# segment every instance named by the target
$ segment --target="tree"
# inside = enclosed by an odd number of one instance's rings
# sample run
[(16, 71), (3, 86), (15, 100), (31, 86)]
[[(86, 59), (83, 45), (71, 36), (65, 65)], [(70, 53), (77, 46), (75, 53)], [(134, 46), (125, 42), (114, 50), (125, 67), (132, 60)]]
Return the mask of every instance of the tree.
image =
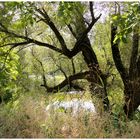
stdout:
[[(93, 96), (95, 92), (95, 87), (99, 84), (102, 88), (102, 92), (99, 93), (102, 95), (105, 109), (109, 108), (109, 101), (107, 96), (107, 92), (106, 88), (107, 84), (108, 73), (103, 72), (100, 67), (96, 53), (94, 47), (91, 43), (92, 40), (89, 35), (91, 31), (102, 15), (95, 16), (93, 6), (93, 2), (85, 3), (87, 2), (58, 2), (54, 3), (44, 2), (5, 2), (0, 5), (2, 9), (0, 12), (0, 34), (2, 39), (1, 43), (1, 47), (10, 47), (9, 50), (13, 50), (13, 49), (18, 47), (22, 49), (31, 45), (32, 47), (37, 46), (41, 46), (45, 48), (48, 52), (52, 51), (56, 54), (57, 53), (60, 57), (65, 56), (65, 58), (70, 59), (72, 64), (73, 72), (69, 74), (65, 71), (61, 65), (56, 64), (59, 71), (63, 74), (65, 78), (62, 82), (55, 86), (49, 86), (47, 83), (44, 66), (42, 62), (35, 55), (34, 51), (32, 51), (32, 54), (41, 67), (42, 73), (41, 71), (43, 82), (42, 86), (49, 92), (55, 93), (59, 90), (69, 84), (69, 87), (82, 88), (75, 85), (74, 81), (81, 79), (87, 80), (90, 84), (91, 95)], [(139, 40), (139, 24), (140, 18), (139, 7), (139, 2), (135, 2), (131, 3), (116, 3), (119, 9), (115, 8), (115, 14), (112, 15), (111, 35), (111, 49), (114, 62), (117, 69), (123, 82), (124, 86), (125, 103), (124, 110), (128, 117), (132, 115), (137, 108), (140, 103), (139, 99), (140, 83), (140, 69)], [(87, 67), (80, 71), (76, 70), (76, 68), (73, 59), (80, 54), (84, 59), (84, 61)], [(120, 45), (122, 46), (127, 45), (133, 47), (129, 47), (130, 53), (130, 60), (125, 64), (123, 60), (123, 55), (120, 50)], [(128, 39), (130, 42), (128, 45), (127, 41)], [(132, 45), (130, 44), (132, 39)], [(53, 61), (55, 61), (52, 56)], [(112, 14), (112, 10), (110, 13)]]
[[(109, 106), (109, 101), (107, 97), (106, 85), (107, 83), (107, 75), (102, 72), (99, 65), (96, 55), (92, 47), (89, 39), (88, 34), (101, 16), (101, 14), (95, 17), (93, 7), (93, 2), (89, 2), (89, 4), (80, 2), (65, 2), (55, 3), (51, 4), (52, 3), (22, 2), (13, 2), (9, 3), (5, 2), (6, 3), (2, 3), (3, 13), (6, 17), (2, 16), (4, 20), (0, 22), (0, 32), (11, 38), (14, 38), (15, 41), (7, 43), (1, 46), (11, 46), (11, 49), (15, 48), (19, 46), (27, 45), (32, 44), (45, 47), (50, 49), (65, 56), (70, 59), (74, 57), (79, 53), (81, 53), (88, 68), (88, 70), (83, 72), (75, 73), (69, 76), (61, 83), (54, 87), (50, 87), (47, 85), (45, 75), (43, 74), (43, 78), (44, 84), (42, 84), (48, 92), (56, 92), (68, 84), (72, 87), (74, 79), (75, 80), (81, 79), (85, 79), (92, 84), (90, 84), (91, 93), (94, 94), (94, 89), (97, 84), (101, 85), (103, 90), (102, 95), (104, 102), (106, 110)], [(34, 35), (30, 33), (36, 28), (31, 29), (36, 24), (41, 24), (39, 23), (47, 25), (46, 30), (47, 32), (50, 28), (52, 30), (59, 43), (57, 47), (45, 41), (41, 41), (44, 39), (39, 39)], [(61, 35), (65, 33), (60, 31), (60, 25), (58, 21), (61, 21), (62, 27), (67, 29), (66, 30), (69, 34), (73, 35), (74, 45), (69, 49), (63, 35)], [(58, 12), (58, 16), (53, 13), (52, 10), (50, 14), (49, 9), (54, 8), (54, 6), (58, 7)], [(83, 17), (86, 12), (90, 13), (90, 18), (87, 22), (87, 19)], [(58, 17), (57, 21), (54, 17)], [(53, 11), (57, 11), (55, 8)], [(50, 5), (52, 6), (46, 6)]]
[[(132, 4), (128, 4), (127, 8), (129, 8), (129, 12), (128, 10), (121, 15), (120, 12), (120, 6), (117, 2), (116, 5), (118, 5), (118, 12), (120, 13), (115, 13), (115, 15), (113, 17), (114, 20), (111, 26), (111, 46), (113, 58), (117, 69), (120, 75), (124, 85), (124, 90), (125, 100), (124, 111), (128, 117), (131, 117), (134, 112), (138, 107), (140, 104), (140, 99), (139, 101), (140, 95), (140, 63), (139, 46), (139, 36), (140, 30), (139, 32), (140, 20), (140, 3), (138, 2), (136, 2)], [(126, 68), (123, 63), (119, 47), (119, 43), (122, 42), (126, 43), (127, 41), (127, 37), (130, 33), (132, 34), (132, 38), (131, 55), (129, 62), (129, 66)], [(117, 8), (115, 8), (116, 10), (114, 11), (117, 11)]]

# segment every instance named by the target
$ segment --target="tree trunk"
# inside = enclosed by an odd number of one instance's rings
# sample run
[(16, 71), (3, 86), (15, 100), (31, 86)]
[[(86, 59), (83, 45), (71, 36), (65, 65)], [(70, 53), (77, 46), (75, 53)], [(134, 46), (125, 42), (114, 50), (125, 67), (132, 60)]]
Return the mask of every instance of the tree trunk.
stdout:
[(138, 58), (139, 37), (139, 34), (138, 29), (140, 29), (136, 26), (134, 30), (133, 29), (132, 45), (131, 57), (130, 62), (129, 71), (125, 68), (122, 62), (120, 53), (119, 49), (118, 45), (119, 46), (118, 42), (113, 42), (117, 33), (117, 27), (112, 24), (111, 27), (111, 46), (113, 58), (117, 69), (120, 74), (122, 80), (124, 85), (124, 90), (125, 104), (123, 108), (125, 113), (129, 119), (132, 116), (140, 104), (140, 69), (139, 65), (140, 61), (140, 55)]
[(125, 99), (124, 111), (127, 115), (129, 117), (133, 116), (133, 115), (135, 111), (138, 107), (140, 104), (140, 79), (139, 70), (140, 72), (139, 65), (138, 53), (139, 43), (139, 26), (135, 26), (134, 30), (133, 28), (132, 46), (131, 56), (130, 60), (129, 75), (129, 80), (125, 85), (124, 89)]
[(89, 75), (87, 79), (89, 82), (90, 83), (91, 97), (93, 97), (96, 93), (95, 89), (98, 88), (98, 93), (99, 97), (101, 97), (103, 99), (104, 109), (107, 110), (109, 109), (109, 101), (107, 95), (106, 86), (107, 82), (107, 78), (102, 72), (100, 69), (98, 61), (95, 53), (91, 46), (90, 42), (88, 37), (86, 37), (84, 41), (83, 41), (81, 45), (82, 46), (81, 50), (82, 48), (82, 53), (85, 61), (89, 69)]
[[(99, 88), (100, 85), (99, 94), (100, 96), (103, 100), (104, 105), (104, 109), (107, 110), (109, 109), (109, 101), (107, 95), (106, 86), (106, 82), (107, 78), (102, 72), (100, 69), (98, 61), (95, 53), (91, 45), (90, 41), (88, 37), (88, 35), (86, 35), (84, 39), (82, 41), (80, 45), (80, 49), (84, 58), (85, 62), (87, 65), (89, 69), (89, 77), (88, 75), (87, 79), (90, 84), (91, 96), (92, 98), (95, 94), (95, 88)], [(80, 39), (82, 34), (83, 34), (87, 27), (86, 28), (84, 17), (80, 14), (76, 17), (75, 22), (75, 36), (78, 41)], [(91, 2), (91, 13), (94, 21), (94, 16), (92, 12), (93, 8), (92, 10), (93, 6)], [(102, 86), (102, 90), (101, 88)]]
[(128, 85), (124, 87), (125, 102), (124, 109), (125, 114), (126, 114), (130, 119), (131, 115), (132, 117), (135, 111), (138, 107), (140, 104), (140, 81), (133, 81), (129, 83), (128, 84)]

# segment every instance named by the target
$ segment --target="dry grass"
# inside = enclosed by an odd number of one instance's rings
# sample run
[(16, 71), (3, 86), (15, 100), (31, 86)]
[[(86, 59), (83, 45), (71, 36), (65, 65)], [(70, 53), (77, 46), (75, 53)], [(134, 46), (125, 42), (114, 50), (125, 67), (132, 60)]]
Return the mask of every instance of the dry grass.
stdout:
[(60, 111), (56, 112), (52, 112), (51, 114), (45, 112), (46, 103), (45, 102), (45, 98), (42, 96), (35, 98), (31, 96), (22, 96), (16, 101), (15, 102), (0, 106), (0, 137), (3, 138), (140, 138), (140, 122), (136, 121), (137, 120), (129, 121), (123, 118), (125, 117), (120, 117), (117, 121), (108, 113), (101, 111), (100, 110), (98, 114), (91, 114), (87, 115), (81, 111), (77, 116), (73, 116), (69, 113), (65, 113)]

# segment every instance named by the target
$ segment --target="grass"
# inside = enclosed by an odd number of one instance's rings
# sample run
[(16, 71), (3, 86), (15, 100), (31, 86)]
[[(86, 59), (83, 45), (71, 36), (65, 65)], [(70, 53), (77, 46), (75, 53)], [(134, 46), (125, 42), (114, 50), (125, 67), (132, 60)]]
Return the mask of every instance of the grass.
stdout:
[[(137, 118), (132, 121), (126, 119), (124, 115), (118, 117), (113, 115), (109, 112), (107, 113), (102, 110), (101, 103), (96, 98), (96, 106), (98, 106), (97, 114), (86, 114), (82, 111), (76, 116), (72, 116), (71, 113), (66, 113), (59, 111), (48, 113), (45, 110), (46, 106), (51, 102), (53, 102), (58, 99), (65, 100), (69, 100), (76, 97), (76, 95), (71, 96), (61, 93), (52, 96), (48, 96), (41, 94), (30, 93), (28, 94), (23, 94), (16, 100), (12, 102), (12, 101), (7, 104), (0, 104), (0, 138), (140, 138), (140, 117), (137, 113)], [(84, 100), (90, 99), (88, 93), (81, 97), (79, 94), (77, 97), (81, 98)]]

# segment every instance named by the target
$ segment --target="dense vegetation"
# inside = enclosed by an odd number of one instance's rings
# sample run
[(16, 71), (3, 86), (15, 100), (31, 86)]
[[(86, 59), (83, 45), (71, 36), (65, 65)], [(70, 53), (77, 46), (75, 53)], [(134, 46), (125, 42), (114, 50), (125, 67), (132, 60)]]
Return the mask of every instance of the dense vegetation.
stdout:
[[(140, 137), (140, 116), (138, 108), (140, 104), (140, 49), (139, 41), (140, 31), (140, 2), (0, 2), (0, 80), (0, 137), (42, 138), (43, 137), (51, 138), (62, 137), (92, 138), (131, 137)], [(85, 100), (92, 100), (95, 106), (97, 113), (91, 113), (87, 114), (82, 111), (77, 114), (77, 116), (73, 116), (70, 112), (67, 112), (62, 108), (53, 112), (46, 112), (45, 109), (47, 105), (56, 101), (68, 101), (75, 98)], [(77, 91), (77, 94), (68, 94), (70, 91)]]

